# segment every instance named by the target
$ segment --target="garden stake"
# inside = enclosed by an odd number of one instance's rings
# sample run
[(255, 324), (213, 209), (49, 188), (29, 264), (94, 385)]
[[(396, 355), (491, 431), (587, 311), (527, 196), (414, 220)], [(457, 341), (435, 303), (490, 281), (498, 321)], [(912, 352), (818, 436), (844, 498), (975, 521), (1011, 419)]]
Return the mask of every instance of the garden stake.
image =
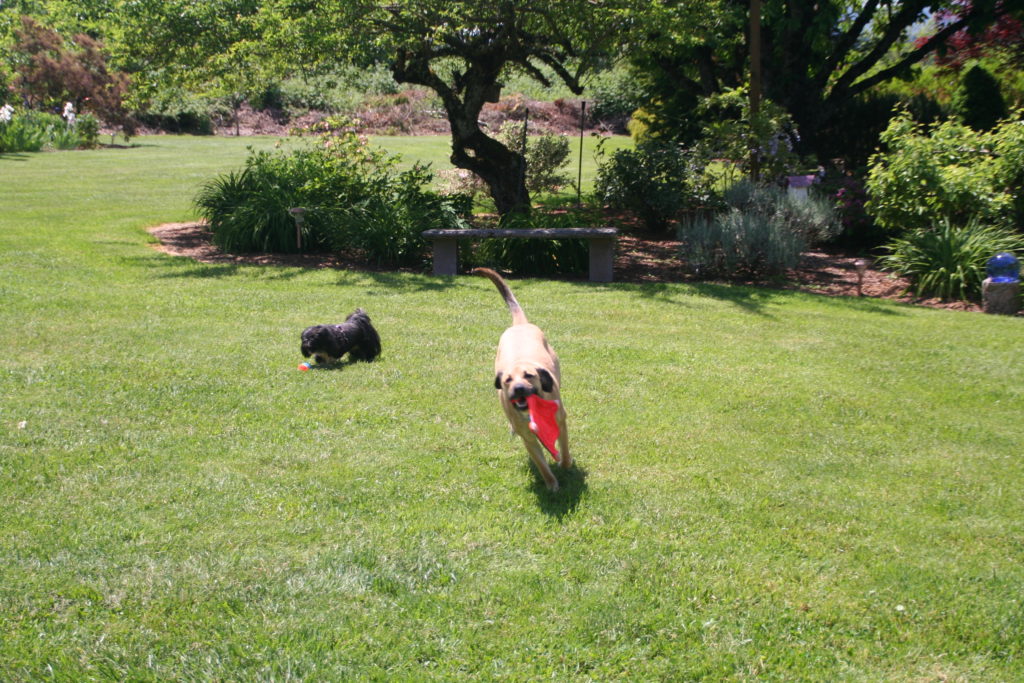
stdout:
[(302, 249), (302, 239), (301, 235), (304, 218), (305, 208), (301, 207), (294, 207), (287, 210), (293, 217), (296, 227), (296, 238), (297, 248), (300, 252)]

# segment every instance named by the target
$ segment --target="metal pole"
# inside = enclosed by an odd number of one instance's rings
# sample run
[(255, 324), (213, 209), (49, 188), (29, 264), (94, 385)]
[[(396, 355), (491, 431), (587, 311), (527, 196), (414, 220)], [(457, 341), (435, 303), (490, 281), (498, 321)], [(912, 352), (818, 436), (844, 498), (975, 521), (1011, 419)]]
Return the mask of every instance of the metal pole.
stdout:
[(522, 134), (522, 155), (523, 159), (522, 168), (524, 186), (526, 181), (527, 165), (526, 157), (527, 155), (527, 139), (529, 115), (529, 111), (528, 107), (525, 111), (524, 124)]
[(580, 131), (580, 141), (578, 167), (577, 200), (577, 207), (581, 206), (582, 165), (584, 137), (585, 115), (586, 101), (581, 100)]

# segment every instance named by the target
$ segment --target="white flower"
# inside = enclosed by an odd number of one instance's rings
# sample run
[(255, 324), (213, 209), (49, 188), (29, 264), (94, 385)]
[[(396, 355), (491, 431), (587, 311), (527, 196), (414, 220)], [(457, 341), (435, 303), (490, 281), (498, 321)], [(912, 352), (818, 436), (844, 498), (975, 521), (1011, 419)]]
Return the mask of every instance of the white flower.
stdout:
[(0, 122), (5, 123), (9, 123), (13, 117), (14, 109), (10, 104), (6, 104), (2, 107), (0, 107)]

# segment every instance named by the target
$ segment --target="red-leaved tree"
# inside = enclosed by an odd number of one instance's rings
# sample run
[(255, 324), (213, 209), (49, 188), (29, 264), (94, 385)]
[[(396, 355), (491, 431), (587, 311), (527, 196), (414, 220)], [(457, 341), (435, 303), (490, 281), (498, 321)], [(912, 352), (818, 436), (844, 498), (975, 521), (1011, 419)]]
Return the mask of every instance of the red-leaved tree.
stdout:
[(121, 127), (127, 135), (134, 133), (134, 123), (123, 104), (129, 85), (129, 78), (125, 73), (108, 70), (102, 43), (85, 34), (77, 34), (68, 42), (58, 33), (27, 16), (22, 16), (20, 28), (15, 31), (15, 53), (21, 58), (15, 67), (14, 89), (31, 108), (57, 110), (66, 102), (72, 102), (78, 112), (91, 112), (109, 125)]

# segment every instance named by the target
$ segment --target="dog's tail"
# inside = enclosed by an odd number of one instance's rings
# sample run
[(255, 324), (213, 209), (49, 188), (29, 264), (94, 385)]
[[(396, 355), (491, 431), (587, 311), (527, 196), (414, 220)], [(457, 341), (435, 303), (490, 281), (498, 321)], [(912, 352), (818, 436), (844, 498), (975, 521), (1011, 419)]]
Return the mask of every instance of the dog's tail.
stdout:
[(527, 318), (516, 298), (500, 274), (489, 268), (474, 268), (471, 272), (487, 277), (494, 283), (507, 305), (512, 316), (512, 320), (514, 325), (529, 323)]

